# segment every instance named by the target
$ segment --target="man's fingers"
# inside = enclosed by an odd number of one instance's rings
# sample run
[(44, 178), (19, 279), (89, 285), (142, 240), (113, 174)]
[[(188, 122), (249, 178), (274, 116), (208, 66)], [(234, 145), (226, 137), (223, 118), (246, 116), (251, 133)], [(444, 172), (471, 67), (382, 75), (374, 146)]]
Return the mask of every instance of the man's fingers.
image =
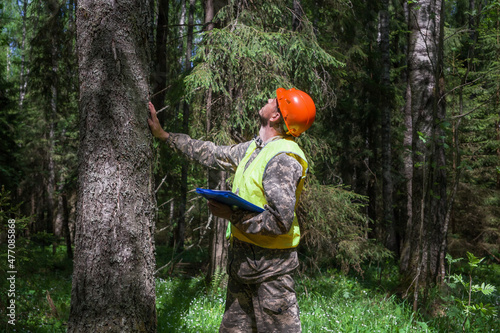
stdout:
[(149, 102), (148, 105), (150, 111), (151, 117), (154, 120), (152, 121), (157, 121), (157, 116), (155, 108), (153, 104), (151, 103), (153, 102)]
[(224, 204), (222, 204), (214, 200), (208, 200), (208, 204), (215, 207), (220, 207)]
[(148, 124), (153, 133), (154, 133), (157, 124), (159, 124), (159, 121), (156, 115), (156, 111), (154, 106), (151, 101), (150, 103), (149, 101), (148, 105), (150, 112), (151, 118), (148, 118)]
[(149, 118), (148, 119), (148, 124), (153, 135), (155, 137), (164, 141), (168, 139), (169, 135), (168, 133), (163, 130), (158, 118), (157, 119), (156, 111), (154, 105), (150, 102), (149, 101), (148, 105), (150, 112), (151, 117)]
[(154, 106), (151, 101), (150, 103), (149, 101), (148, 105), (150, 112), (152, 115), (157, 113), (156, 112), (156, 111)]
[(221, 217), (225, 219), (229, 219), (231, 218), (232, 210), (229, 206), (213, 200), (209, 200), (208, 202), (208, 206), (212, 214), (216, 216)]

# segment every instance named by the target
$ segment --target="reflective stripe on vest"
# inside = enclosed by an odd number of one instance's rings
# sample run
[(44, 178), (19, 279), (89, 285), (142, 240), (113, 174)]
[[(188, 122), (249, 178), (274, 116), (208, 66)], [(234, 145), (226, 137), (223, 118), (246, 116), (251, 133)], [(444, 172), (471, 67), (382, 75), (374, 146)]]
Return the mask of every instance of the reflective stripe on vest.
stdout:
[[(295, 195), (296, 199), (295, 209), (296, 209), (307, 171), (308, 165), (307, 161), (303, 152), (297, 144), (291, 139), (282, 138), (268, 143), (262, 149), (246, 169), (245, 167), (256, 147), (255, 141), (251, 143), (244, 157), (237, 168), (233, 183), (232, 190), (241, 197), (262, 208), (267, 204), (262, 183), (263, 174), (270, 160), (279, 154), (285, 153), (295, 158), (302, 166), (302, 176), (298, 184)], [(230, 224), (228, 228), (231, 235), (242, 241), (256, 245), (260, 247), (278, 249), (292, 248), (298, 246), (300, 239), (300, 230), (297, 217), (294, 211), (294, 217), (292, 225), (288, 233), (283, 235), (275, 236), (266, 236), (262, 235), (245, 233)]]

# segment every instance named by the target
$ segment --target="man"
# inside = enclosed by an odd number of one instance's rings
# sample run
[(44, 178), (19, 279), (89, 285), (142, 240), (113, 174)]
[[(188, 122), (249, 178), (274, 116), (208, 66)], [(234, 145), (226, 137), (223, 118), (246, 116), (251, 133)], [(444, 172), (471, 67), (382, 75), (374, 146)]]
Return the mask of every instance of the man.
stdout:
[(212, 200), (208, 203), (212, 214), (230, 220), (231, 242), (228, 257), (227, 271), (229, 276), (225, 310), (219, 332), (301, 332), (299, 313), (292, 274), (298, 266), (297, 247), (301, 235), (295, 212), (307, 170), (307, 161), (303, 152), (293, 140), (311, 126), (315, 118), (316, 109), (311, 97), (300, 90), (279, 88), (276, 92), (278, 98), (272, 99), (259, 111), (260, 125), (259, 136), (251, 141), (230, 146), (216, 146), (213, 142), (195, 140), (184, 134), (167, 133), (161, 128), (153, 104), (149, 104), (151, 116), (148, 122), (153, 135), (190, 158), (208, 167), (235, 172), (232, 190), (243, 198), (263, 208), (264, 212), (260, 213), (238, 210)]

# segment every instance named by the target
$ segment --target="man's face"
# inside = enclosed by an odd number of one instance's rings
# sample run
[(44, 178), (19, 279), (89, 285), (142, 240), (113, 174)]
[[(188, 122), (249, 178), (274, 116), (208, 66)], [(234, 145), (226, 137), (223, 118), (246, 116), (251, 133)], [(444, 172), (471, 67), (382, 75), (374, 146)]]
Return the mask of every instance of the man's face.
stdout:
[(261, 124), (262, 125), (267, 125), (272, 116), (277, 112), (278, 112), (278, 107), (277, 100), (275, 97), (274, 99), (270, 99), (268, 100), (266, 105), (259, 110), (259, 116)]

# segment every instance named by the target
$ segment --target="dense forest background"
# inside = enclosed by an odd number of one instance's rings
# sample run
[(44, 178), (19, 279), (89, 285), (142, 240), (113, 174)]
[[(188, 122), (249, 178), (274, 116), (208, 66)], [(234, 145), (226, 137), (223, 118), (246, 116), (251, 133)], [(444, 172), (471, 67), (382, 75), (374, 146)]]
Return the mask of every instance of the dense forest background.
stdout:
[[(443, 281), (447, 266), (444, 256), (467, 257), (467, 251), (498, 265), (500, 259), (500, 4), (499, 0), (411, 1), (316, 0), (236, 1), (150, 0), (153, 16), (149, 23), (150, 95), (166, 131), (187, 133), (196, 138), (229, 144), (250, 140), (258, 129), (257, 111), (268, 98), (273, 98), (276, 87), (296, 88), (309, 92), (318, 106), (315, 125), (298, 140), (310, 161), (310, 173), (298, 212), (303, 233), (301, 251), (303, 272), (333, 267), (363, 275), (365, 265), (398, 265), (401, 278), (396, 290), (404, 297), (410, 297), (417, 309), (419, 288)], [(79, 133), (79, 90), (76, 33), (76, 18), (78, 14), (76, 0), (7, 0), (0, 3), (0, 181), (2, 188), (2, 218), (14, 216), (23, 223), (18, 234), (26, 244), (57, 247), (64, 244), (71, 259), (76, 217)], [(155, 244), (177, 249), (170, 262), (158, 269), (173, 269), (183, 251), (195, 247), (209, 249), (212, 257), (204, 259), (203, 271), (213, 277), (225, 252), (217, 247), (217, 225), (224, 222), (210, 217), (205, 202), (194, 193), (195, 187), (230, 188), (231, 175), (211, 172), (180, 157), (160, 142), (154, 142), (154, 171), (157, 206)], [(423, 278), (415, 285), (415, 277), (422, 273)], [(144, 104), (144, 123), (147, 119), (147, 108)]]

